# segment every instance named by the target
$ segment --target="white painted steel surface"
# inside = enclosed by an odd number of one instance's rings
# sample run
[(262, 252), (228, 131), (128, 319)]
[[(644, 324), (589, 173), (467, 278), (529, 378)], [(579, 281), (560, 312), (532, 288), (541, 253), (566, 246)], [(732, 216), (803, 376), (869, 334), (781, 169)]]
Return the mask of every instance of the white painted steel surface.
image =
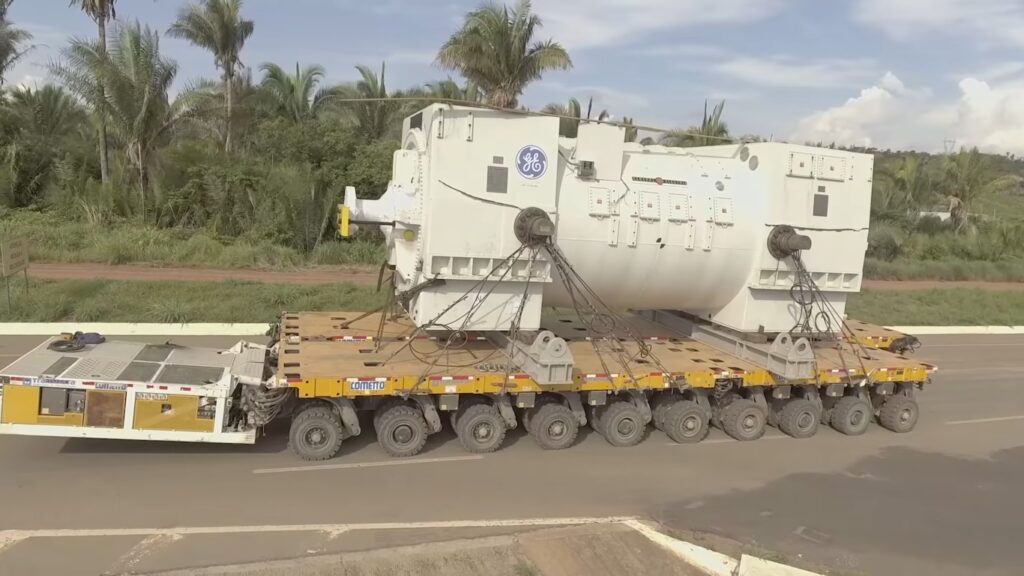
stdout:
[(575, 139), (558, 138), (558, 119), (517, 113), (434, 105), (406, 120), (403, 149), (396, 152), (392, 183), (382, 200), (356, 200), (353, 192), (345, 195), (354, 221), (385, 223), (399, 293), (433, 279), (444, 281), (421, 290), (408, 302), (414, 322), (434, 328), (507, 330), (523, 305), (522, 328), (537, 329), (542, 305), (568, 305), (562, 284), (541, 255), (521, 254), (492, 294), (465, 298), (464, 294), (520, 245), (512, 226), (521, 209), (538, 206), (549, 214), (557, 226), (556, 243), (583, 277), (611, 307), (679, 309), (739, 331), (785, 331), (793, 326), (797, 311), (788, 293), (796, 275), (792, 260), (772, 258), (766, 246), (772, 228), (785, 224), (812, 238), (813, 247), (803, 253), (804, 264), (841, 314), (848, 293), (859, 291), (867, 236), (873, 162), (869, 155), (779, 143), (737, 144), (686, 149), (624, 143), (622, 127), (583, 122)]

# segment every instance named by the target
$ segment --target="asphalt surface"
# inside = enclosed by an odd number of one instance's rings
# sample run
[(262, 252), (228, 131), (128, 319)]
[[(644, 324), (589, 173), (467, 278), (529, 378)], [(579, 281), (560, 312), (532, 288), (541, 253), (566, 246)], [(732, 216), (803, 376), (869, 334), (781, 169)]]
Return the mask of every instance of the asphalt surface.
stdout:
[[(917, 357), (941, 366), (933, 384), (919, 394), (922, 416), (915, 432), (897, 436), (874, 425), (865, 436), (850, 438), (824, 428), (811, 440), (792, 440), (773, 430), (756, 443), (737, 443), (716, 431), (703, 444), (680, 446), (653, 429), (641, 446), (617, 450), (593, 433), (583, 432), (577, 446), (561, 452), (542, 451), (521, 430), (512, 433), (499, 453), (468, 457), (448, 430), (432, 437), (423, 455), (396, 465), (368, 436), (346, 441), (337, 460), (313, 467), (287, 452), (285, 426), (274, 426), (254, 447), (0, 436), (0, 574), (89, 574), (139, 572), (274, 559), (345, 550), (368, 549), (506, 531), (509, 527), (460, 527), (440, 521), (567, 517), (635, 516), (654, 520), (685, 537), (701, 539), (698, 531), (736, 539), (777, 559), (830, 567), (843, 574), (1020, 574), (1024, 563), (1024, 500), (1019, 493), (1024, 481), (1024, 336), (927, 336)], [(0, 366), (37, 344), (41, 338), (1, 337)], [(228, 346), (235, 338), (181, 338), (178, 343)], [(5, 530), (44, 530), (32, 538), (5, 541)], [(96, 529), (91, 532), (61, 533), (59, 529)]]

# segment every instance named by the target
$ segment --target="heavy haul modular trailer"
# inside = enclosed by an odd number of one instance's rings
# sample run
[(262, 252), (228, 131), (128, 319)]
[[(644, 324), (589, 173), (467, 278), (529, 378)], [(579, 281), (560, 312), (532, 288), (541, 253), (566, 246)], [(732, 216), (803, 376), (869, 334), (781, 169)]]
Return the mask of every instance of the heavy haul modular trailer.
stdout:
[[(648, 318), (630, 314), (629, 322), (652, 351), (647, 358), (632, 354), (629, 364), (613, 373), (575, 315), (546, 312), (543, 326), (567, 341), (576, 360), (570, 384), (544, 385), (506, 366), (502, 348), (479, 335), (453, 342), (444, 335), (421, 335), (408, 320), (343, 312), (284, 314), (271, 347), (242, 342), (227, 350), (110, 341), (69, 350), (61, 338), (50, 339), (0, 372), (0, 433), (22, 435), (235, 443), (255, 443), (263, 426), (276, 418), (291, 417), (290, 448), (303, 459), (320, 460), (334, 456), (345, 439), (364, 433), (359, 413), (370, 413), (380, 446), (392, 456), (413, 456), (448, 419), (462, 444), (471, 453), (498, 450), (507, 431), (522, 425), (545, 450), (571, 447), (581, 426), (589, 424), (614, 446), (630, 446), (644, 439), (649, 422), (680, 443), (700, 442), (715, 424), (737, 440), (756, 440), (769, 424), (794, 437), (811, 437), (823, 422), (848, 435), (862, 434), (873, 420), (895, 432), (909, 432), (918, 420), (914, 392), (928, 382), (935, 367), (880, 348), (844, 345), (815, 349), (816, 376), (805, 380), (783, 380), (763, 367), (679, 334)], [(903, 335), (862, 323), (850, 324), (862, 344), (890, 345), (905, 341)], [(622, 334), (623, 350), (633, 344)]]

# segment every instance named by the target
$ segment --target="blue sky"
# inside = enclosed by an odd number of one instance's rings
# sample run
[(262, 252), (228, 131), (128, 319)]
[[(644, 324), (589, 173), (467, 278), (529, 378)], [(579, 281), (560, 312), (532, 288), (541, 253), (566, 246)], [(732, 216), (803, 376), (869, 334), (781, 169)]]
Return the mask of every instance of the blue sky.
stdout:
[[(725, 116), (734, 134), (753, 133), (785, 140), (834, 142), (941, 151), (947, 140), (1000, 152), (1024, 153), (1024, 0), (534, 0), (534, 9), (546, 21), (540, 35), (563, 42), (576, 65), (570, 72), (552, 72), (526, 90), (522, 102), (537, 109), (547, 102), (594, 98), (596, 110), (607, 108), (615, 117), (632, 116), (641, 124), (669, 127), (697, 123), (705, 98), (727, 100)], [(246, 0), (244, 13), (256, 22), (255, 32), (242, 55), (245, 64), (255, 67), (268, 60), (284, 65), (317, 63), (326, 66), (331, 83), (353, 80), (355, 64), (388, 64), (387, 81), (392, 88), (409, 87), (448, 75), (431, 64), (437, 49), (477, 1), (449, 0)], [(34, 34), (37, 46), (11, 74), (11, 83), (46, 82), (46, 66), (70, 36), (94, 36), (94, 24), (64, 0), (15, 0), (9, 17)], [(164, 38), (161, 50), (180, 64), (178, 88), (199, 77), (217, 75), (210, 55), (179, 40)], [(162, 32), (168, 27), (184, 0), (119, 0), (119, 20), (137, 19)]]

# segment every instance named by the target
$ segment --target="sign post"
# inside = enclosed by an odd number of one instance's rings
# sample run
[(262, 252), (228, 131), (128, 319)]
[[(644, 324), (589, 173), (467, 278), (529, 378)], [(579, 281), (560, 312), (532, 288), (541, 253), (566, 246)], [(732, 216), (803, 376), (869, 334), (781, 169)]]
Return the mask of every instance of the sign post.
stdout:
[(0, 276), (4, 279), (7, 297), (9, 312), (13, 310), (12, 305), (10, 286), (10, 281), (12, 277), (20, 272), (24, 275), (26, 297), (28, 293), (28, 245), (24, 238), (8, 238), (0, 242)]

